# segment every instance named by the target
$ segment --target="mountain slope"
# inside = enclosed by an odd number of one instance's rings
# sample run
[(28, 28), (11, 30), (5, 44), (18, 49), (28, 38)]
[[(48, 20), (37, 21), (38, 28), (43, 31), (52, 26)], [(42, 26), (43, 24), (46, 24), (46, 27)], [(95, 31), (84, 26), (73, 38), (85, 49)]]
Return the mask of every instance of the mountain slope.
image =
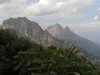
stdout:
[(92, 60), (90, 61), (94, 62), (98, 64), (100, 62), (100, 58), (99, 57), (88, 53), (84, 50), (76, 45), (72, 42), (67, 40), (59, 40), (54, 37), (45, 30), (41, 29), (42, 28), (38, 25), (39, 24), (33, 21), (31, 21), (24, 17), (19, 17), (15, 19), (14, 18), (10, 18), (6, 20), (3, 21), (2, 26), (4, 28), (8, 28), (14, 30), (21, 36), (23, 36), (31, 40), (37, 42), (35, 43), (43, 44), (45, 46), (51, 45), (55, 45), (56, 47), (69, 48), (76, 47), (77, 50), (81, 50), (80, 51), (79, 55), (87, 55), (89, 60)]
[[(64, 40), (59, 40), (55, 38), (45, 30), (45, 31), (42, 29), (41, 28), (38, 24), (39, 23), (33, 22), (35, 21), (30, 21), (26, 18), (25, 17), (23, 18), (20, 17), (16, 19), (11, 18), (4, 21), (2, 25), (3, 28), (7, 28), (15, 30), (16, 32), (22, 36), (26, 37), (35, 42), (42, 44), (46, 46), (51, 45), (56, 45), (58, 47), (68, 48), (72, 47), (73, 44), (74, 46), (73, 42), (67, 41), (69, 40), (63, 41)], [(66, 43), (71, 43), (69, 44), (67, 46), (65, 45), (61, 45), (64, 44), (68, 44)]]
[(94, 53), (95, 52), (100, 51), (100, 46), (89, 40), (77, 35), (78, 34), (73, 33), (69, 28), (70, 27), (65, 27), (65, 28), (64, 30), (60, 24), (54, 24), (56, 25), (52, 25), (46, 29), (47, 31), (55, 37), (59, 39), (65, 39), (69, 40), (73, 42), (80, 47), (84, 49), (90, 53)]

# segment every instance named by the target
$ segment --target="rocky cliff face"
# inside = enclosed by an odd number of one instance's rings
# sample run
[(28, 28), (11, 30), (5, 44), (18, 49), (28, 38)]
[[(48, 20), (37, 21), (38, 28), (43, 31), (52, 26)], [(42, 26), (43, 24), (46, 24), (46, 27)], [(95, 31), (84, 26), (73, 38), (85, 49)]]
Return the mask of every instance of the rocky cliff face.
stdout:
[[(56, 47), (69, 48), (76, 47), (77, 50), (81, 50), (80, 51), (79, 55), (85, 55), (90, 56), (87, 58), (93, 62), (98, 63), (100, 62), (100, 58), (97, 56), (95, 56), (86, 52), (86, 51), (76, 45), (72, 42), (67, 40), (59, 40), (54, 37), (45, 30), (41, 29), (41, 28), (38, 23), (37, 23), (33, 21), (31, 21), (24, 17), (19, 17), (15, 19), (14, 18), (10, 18), (6, 20), (5, 19), (2, 25), (3, 28), (8, 28), (14, 30), (18, 33), (18, 35), (25, 37), (37, 43), (42, 44), (45, 46), (51, 45), (55, 45)], [(55, 27), (54, 30), (56, 30), (57, 34), (59, 32), (57, 31), (62, 29), (63, 32), (63, 28), (60, 28), (62, 27), (58, 24), (56, 24), (58, 28)], [(71, 31), (69, 30), (71, 29), (67, 30), (67, 31)], [(67, 27), (65, 30), (68, 29)], [(60, 31), (59, 34), (61, 33)]]
[[(70, 27), (65, 27), (65, 29), (62, 28), (60, 24), (59, 26), (55, 24), (56, 25), (53, 25), (47, 28), (46, 30), (55, 37), (59, 39), (65, 39), (69, 40), (73, 42), (80, 47), (84, 49), (90, 53), (93, 53), (97, 51), (100, 51), (100, 46), (91, 41), (79, 36), (71, 31), (69, 28)], [(61, 28), (58, 28), (59, 27)]]
[[(38, 41), (39, 44), (39, 38), (42, 36), (43, 33), (43, 31), (40, 26), (38, 25), (39, 24), (33, 21), (33, 22), (28, 20), (26, 17), (23, 17), (23, 18), (19, 17), (20, 18), (14, 19), (14, 18), (9, 18), (10, 19), (4, 20), (4, 21), (2, 25), (3, 28), (10, 28), (10, 29), (14, 29), (16, 31), (21, 34), (20, 34), (25, 36), (31, 39), (31, 40)], [(37, 36), (40, 36), (40, 37)], [(38, 37), (38, 38), (37, 37)]]
[[(74, 45), (73, 42), (71, 42), (67, 40), (66, 42), (62, 40), (59, 40), (55, 38), (45, 30), (41, 29), (41, 28), (38, 23), (34, 22), (35, 21), (30, 21), (25, 17), (19, 17), (15, 19), (14, 18), (10, 18), (6, 20), (5, 19), (2, 25), (3, 28), (6, 28), (13, 29), (19, 34), (22, 36), (24, 36), (35, 42), (40, 43), (38, 44), (43, 44), (44, 46), (53, 45), (58, 46), (56, 47), (70, 48), (72, 43), (72, 45)], [(70, 44), (66, 46), (65, 43), (70, 43)]]

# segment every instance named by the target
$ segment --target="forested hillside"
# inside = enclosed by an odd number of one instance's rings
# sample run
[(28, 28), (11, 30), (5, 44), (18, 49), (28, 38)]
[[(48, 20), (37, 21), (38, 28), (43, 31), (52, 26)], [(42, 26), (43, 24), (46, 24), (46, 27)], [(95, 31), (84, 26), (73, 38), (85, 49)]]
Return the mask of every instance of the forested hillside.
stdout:
[(59, 48), (58, 51), (56, 47), (52, 45), (47, 47), (43, 47), (42, 45), (38, 44), (37, 44), (26, 39), (22, 37), (18, 37), (18, 35), (14, 32), (7, 29), (0, 29), (0, 75), (32, 75), (99, 75), (99, 70), (97, 65), (95, 64), (93, 64), (89, 61), (87, 61), (85, 56), (77, 56), (77, 54), (79, 51), (80, 50), (75, 50), (75, 48), (69, 49), (65, 49)]

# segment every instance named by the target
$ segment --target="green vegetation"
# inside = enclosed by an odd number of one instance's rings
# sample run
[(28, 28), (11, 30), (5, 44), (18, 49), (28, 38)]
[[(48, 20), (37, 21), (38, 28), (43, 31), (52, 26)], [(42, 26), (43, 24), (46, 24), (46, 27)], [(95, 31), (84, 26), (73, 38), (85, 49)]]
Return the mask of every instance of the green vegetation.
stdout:
[(61, 48), (57, 49), (56, 47), (52, 45), (47, 47), (43, 47), (42, 45), (38, 44), (37, 44), (26, 39), (22, 37), (18, 37), (18, 35), (14, 32), (11, 31), (7, 29), (0, 29), (0, 75), (32, 75), (99, 75), (99, 69), (97, 65), (96, 64), (92, 64), (91, 62), (86, 60), (86, 56), (79, 56), (76, 54), (80, 51), (79, 50), (75, 50), (75, 48), (71, 49), (65, 49), (65, 50)]

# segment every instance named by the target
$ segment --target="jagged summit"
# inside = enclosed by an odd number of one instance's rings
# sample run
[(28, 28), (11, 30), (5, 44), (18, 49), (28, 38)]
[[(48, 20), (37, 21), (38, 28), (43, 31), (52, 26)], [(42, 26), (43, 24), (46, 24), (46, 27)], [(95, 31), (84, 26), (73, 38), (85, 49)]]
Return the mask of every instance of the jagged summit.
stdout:
[(5, 20), (13, 20), (17, 19), (22, 20), (20, 19), (29, 20), (25, 17), (21, 17), (13, 18), (11, 17)]
[(65, 33), (70, 34), (68, 33), (73, 33), (70, 29), (69, 27), (65, 27), (65, 29), (59, 24), (57, 23), (54, 25), (49, 26), (46, 30), (55, 37), (59, 39), (64, 39), (63, 36), (65, 36)]
[(54, 26), (59, 29), (63, 29), (63, 27), (58, 23), (57, 22)]
[(61, 26), (59, 23), (54, 24), (56, 25), (60, 25)]
[(54, 45), (58, 47), (68, 48), (72, 46), (70, 45), (73, 45), (73, 43), (67, 40), (66, 42), (64, 41), (62, 41), (62, 43), (66, 43), (67, 44), (67, 42), (70, 42), (70, 44), (66, 46), (66, 45), (62, 45), (60, 40), (59, 40), (55, 38), (50, 34), (46, 31), (43, 30), (39, 25), (39, 24), (34, 21), (31, 21), (29, 20), (25, 17), (19, 17), (17, 18), (10, 18), (6, 20), (3, 21), (2, 27), (9, 28), (9, 29), (13, 29), (22, 36), (24, 36), (30, 39), (31, 40), (44, 45), (46, 46), (49, 45)]
[(28, 19), (25, 17), (19, 17), (16, 19)]
[(24, 29), (26, 26), (26, 28), (32, 26), (32, 25), (35, 26), (35, 25), (39, 26), (38, 23), (34, 22), (36, 21), (31, 21), (29, 20), (25, 17), (19, 17), (17, 18), (10, 18), (3, 21), (2, 26), (4, 28), (15, 28), (19, 29), (23, 27), (24, 25)]
[(56, 25), (57, 26), (59, 27), (56, 27), (55, 29), (55, 25), (51, 25), (53, 26), (48, 27), (47, 30), (47, 31), (55, 37), (59, 39), (65, 39), (69, 40), (73, 42), (77, 45), (89, 52), (92, 53), (94, 53), (96, 51), (100, 51), (100, 46), (89, 40), (79, 36), (79, 35), (76, 34), (72, 31), (71, 31), (69, 27), (65, 27), (65, 29), (62, 29), (61, 25), (59, 26), (60, 25)]
[(59, 23), (56, 23), (55, 26), (62, 27)]
[(60, 32), (60, 31), (64, 32), (64, 31), (68, 32), (72, 32), (68, 26), (67, 26), (64, 28), (58, 23), (55, 24), (50, 26), (45, 30), (49, 30), (49, 28), (52, 32), (54, 28), (55, 29), (57, 29), (54, 31)]
[(67, 32), (71, 32), (70, 28), (66, 26), (64, 30)]
[(63, 29), (63, 32), (65, 30), (69, 32), (71, 31), (69, 27), (67, 25), (64, 29), (59, 23), (57, 23), (54, 25), (51, 26), (55, 26), (59, 29)]

